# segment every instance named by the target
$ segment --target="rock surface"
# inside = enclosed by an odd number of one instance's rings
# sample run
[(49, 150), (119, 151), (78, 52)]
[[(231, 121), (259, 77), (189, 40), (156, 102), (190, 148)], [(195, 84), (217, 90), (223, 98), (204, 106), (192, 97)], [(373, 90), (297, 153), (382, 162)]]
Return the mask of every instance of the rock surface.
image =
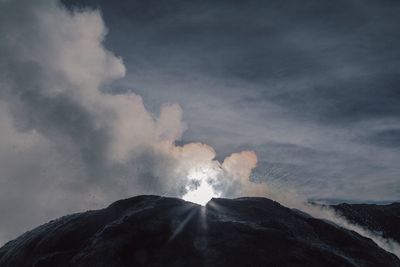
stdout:
[(313, 218), (304, 213), (282, 206), (278, 203), (264, 198), (214, 199), (204, 207), (178, 199), (153, 196), (139, 196), (115, 202), (105, 209), (69, 215), (52, 221), (34, 229), (9, 242), (0, 249), (0, 266), (4, 267), (33, 266), (37, 267), (46, 266), (189, 266), (332, 266), (400, 266), (400, 260), (395, 256), (381, 249), (369, 239), (325, 221)]
[(394, 203), (386, 205), (366, 204), (347, 204), (343, 203), (338, 205), (331, 205), (334, 209), (352, 223), (360, 225), (372, 231), (378, 232), (385, 238), (389, 238), (394, 240), (400, 243), (400, 203)]

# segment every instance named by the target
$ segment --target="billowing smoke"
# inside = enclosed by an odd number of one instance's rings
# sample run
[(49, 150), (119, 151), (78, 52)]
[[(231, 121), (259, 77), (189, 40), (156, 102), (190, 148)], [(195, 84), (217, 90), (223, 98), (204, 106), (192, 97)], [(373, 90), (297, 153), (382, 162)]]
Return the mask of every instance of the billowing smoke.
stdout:
[(250, 181), (250, 173), (257, 163), (257, 155), (251, 151), (244, 151), (230, 155), (222, 163), (216, 160), (216, 153), (213, 148), (205, 144), (193, 143), (178, 146), (174, 143), (180, 139), (186, 127), (182, 120), (182, 110), (178, 104), (166, 104), (161, 107), (159, 114), (152, 114), (146, 109), (141, 97), (133, 93), (119, 94), (106, 94), (103, 89), (125, 75), (125, 68), (121, 58), (106, 50), (102, 44), (106, 31), (100, 13), (92, 10), (68, 11), (54, 1), (48, 0), (29, 1), (17, 0), (0, 0), (0, 212), (2, 219), (0, 226), (0, 244), (25, 230), (49, 219), (74, 211), (101, 207), (111, 201), (139, 194), (154, 194), (175, 196), (201, 203), (205, 203), (212, 196), (228, 197), (257, 195), (270, 197), (286, 205), (304, 210), (316, 216), (326, 218), (371, 237), (382, 246), (399, 254), (396, 245), (349, 224), (331, 212), (313, 207), (287, 193), (277, 192), (263, 184), (257, 184)]
[(181, 197), (203, 203), (213, 196), (229, 196), (250, 195), (263, 190), (249, 181), (251, 170), (256, 166), (257, 158), (254, 152), (246, 151), (232, 154), (221, 163), (215, 160), (216, 154), (213, 148), (205, 144), (193, 143), (178, 146), (174, 143), (180, 139), (186, 127), (182, 120), (182, 110), (178, 104), (166, 104), (161, 107), (159, 114), (152, 114), (145, 108), (142, 98), (134, 93), (118, 94), (106, 94), (104, 88), (111, 86), (113, 81), (124, 76), (126, 71), (122, 59), (103, 47), (102, 42), (107, 32), (99, 11), (91, 10), (68, 11), (55, 1), (47, 0), (32, 1), (12, 0), (1, 0), (0, 5), (0, 149), (0, 213), (4, 219), (0, 227), (0, 241), (4, 241), (26, 229), (53, 217), (69, 212), (101, 206), (114, 200), (138, 194), (155, 194)]

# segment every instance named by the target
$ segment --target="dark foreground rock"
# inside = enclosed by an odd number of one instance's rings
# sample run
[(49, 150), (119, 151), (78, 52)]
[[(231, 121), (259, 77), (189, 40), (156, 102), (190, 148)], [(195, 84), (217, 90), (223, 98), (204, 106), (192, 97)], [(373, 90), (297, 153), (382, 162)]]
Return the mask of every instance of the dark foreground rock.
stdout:
[(118, 201), (105, 209), (66, 216), (50, 222), (22, 235), (0, 249), (0, 267), (36, 266), (142, 266), (307, 266), (386, 266), (400, 266), (400, 260), (395, 256), (381, 249), (370, 240), (352, 232), (325, 221), (313, 218), (303, 213), (284, 207), (273, 201), (263, 198), (213, 199), (205, 208), (179, 199), (150, 196), (140, 196)]
[(347, 204), (343, 203), (338, 205), (331, 205), (334, 209), (352, 223), (360, 225), (372, 231), (380, 233), (383, 237), (392, 239), (400, 243), (400, 203), (394, 203), (386, 205), (368, 204)]

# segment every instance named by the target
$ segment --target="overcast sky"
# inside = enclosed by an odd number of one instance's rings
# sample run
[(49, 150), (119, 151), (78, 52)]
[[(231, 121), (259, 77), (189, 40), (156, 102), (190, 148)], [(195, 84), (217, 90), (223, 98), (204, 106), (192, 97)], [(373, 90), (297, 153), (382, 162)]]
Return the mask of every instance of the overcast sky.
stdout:
[(302, 2), (293, 1), (96, 1), (66, 1), (71, 8), (77, 2), (84, 6), (100, 8), (109, 31), (105, 41), (106, 47), (123, 58), (127, 69), (127, 76), (107, 89), (114, 92), (129, 89), (142, 95), (146, 106), (155, 111), (163, 102), (177, 102), (182, 106), (184, 119), (189, 128), (183, 137), (184, 141), (198, 140), (212, 145), (221, 157), (239, 148), (250, 148), (256, 151), (260, 160), (258, 172), (268, 174), (257, 178), (288, 184), (315, 197), (358, 199), (400, 199), (400, 81), (400, 5), (399, 1), (349, 0), (327, 1), (314, 0)]
[[(0, 0), (0, 215), (0, 244), (22, 232), (48, 220), (72, 212), (102, 207), (114, 200), (140, 194), (184, 196), (195, 164), (214, 171), (219, 195), (229, 197), (251, 194), (253, 183), (247, 183), (252, 168), (257, 164), (251, 175), (251, 180), (273, 189), (295, 192), (309, 198), (324, 198), (366, 201), (400, 200), (400, 2), (392, 0), (372, 0), (248, 1), (182, 0), (154, 1), (63, 0), (61, 4), (54, 0)], [(226, 182), (218, 180), (223, 173)]]

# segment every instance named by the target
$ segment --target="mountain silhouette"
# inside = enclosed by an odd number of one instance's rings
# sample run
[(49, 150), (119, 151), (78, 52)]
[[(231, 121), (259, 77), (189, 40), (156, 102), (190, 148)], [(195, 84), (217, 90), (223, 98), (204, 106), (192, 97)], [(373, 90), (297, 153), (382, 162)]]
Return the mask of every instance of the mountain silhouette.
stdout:
[(380, 248), (371, 240), (351, 231), (324, 220), (314, 218), (303, 212), (285, 207), (274, 201), (264, 198), (213, 199), (204, 207), (180, 199), (155, 196), (138, 196), (127, 199), (120, 200), (103, 209), (84, 212), (65, 216), (38, 227), (5, 244), (0, 250), (0, 266), (4, 267), (33, 266), (38, 267), (53, 266), (192, 266), (334, 266), (400, 266), (400, 260), (394, 255)]

